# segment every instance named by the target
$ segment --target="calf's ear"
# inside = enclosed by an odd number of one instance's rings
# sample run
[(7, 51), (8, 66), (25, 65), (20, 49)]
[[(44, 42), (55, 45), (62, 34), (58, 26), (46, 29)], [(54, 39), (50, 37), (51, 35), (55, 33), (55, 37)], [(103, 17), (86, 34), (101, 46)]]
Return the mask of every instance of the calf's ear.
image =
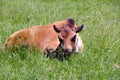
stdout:
[(61, 31), (56, 25), (53, 25), (54, 30), (58, 33), (62, 32)]
[(83, 24), (82, 25), (76, 28), (76, 33), (80, 32), (83, 28), (84, 27)]

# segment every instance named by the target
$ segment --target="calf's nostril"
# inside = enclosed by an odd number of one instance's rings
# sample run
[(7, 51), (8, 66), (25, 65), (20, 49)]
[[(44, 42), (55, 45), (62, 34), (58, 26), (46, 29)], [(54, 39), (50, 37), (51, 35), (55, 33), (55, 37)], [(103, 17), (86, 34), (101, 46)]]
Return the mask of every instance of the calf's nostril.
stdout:
[(64, 49), (64, 52), (69, 52), (69, 49)]

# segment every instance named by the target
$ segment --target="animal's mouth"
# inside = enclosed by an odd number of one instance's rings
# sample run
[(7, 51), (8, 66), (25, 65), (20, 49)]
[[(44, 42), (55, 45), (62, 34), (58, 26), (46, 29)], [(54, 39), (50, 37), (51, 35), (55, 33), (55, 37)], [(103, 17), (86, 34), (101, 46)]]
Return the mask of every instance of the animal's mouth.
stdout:
[(64, 54), (67, 55), (71, 55), (72, 53), (73, 52), (68, 52), (64, 51)]
[(55, 51), (53, 50), (47, 50), (46, 53), (47, 57), (54, 58), (59, 59), (57, 60), (63, 61), (65, 58), (65, 60), (69, 59), (70, 55), (71, 57), (72, 52), (68, 51), (66, 51), (61, 47), (59, 46)]
[(64, 60), (68, 59), (69, 59), (69, 58), (72, 54), (74, 50), (67, 49), (63, 49), (62, 45), (63, 47), (63, 44), (61, 42), (58, 47), (57, 46), (56, 50), (49, 50), (45, 51), (47, 52), (47, 57), (59, 59), (57, 60), (63, 60), (66, 59)]

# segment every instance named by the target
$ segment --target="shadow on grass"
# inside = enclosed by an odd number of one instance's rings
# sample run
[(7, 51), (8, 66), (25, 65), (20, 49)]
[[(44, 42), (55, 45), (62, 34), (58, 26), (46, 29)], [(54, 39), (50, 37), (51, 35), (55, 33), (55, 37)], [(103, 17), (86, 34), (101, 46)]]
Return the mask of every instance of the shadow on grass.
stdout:
[(1, 54), (2, 52), (2, 54), (7, 56), (8, 55), (9, 57), (9, 54), (11, 58), (12, 56), (12, 58), (16, 56), (22, 60), (26, 59), (31, 51), (32, 53), (33, 51), (33, 49), (30, 49), (26, 46), (19, 46), (21, 47), (17, 47), (12, 49), (8, 49), (8, 48), (2, 51), (0, 51)]
[(55, 59), (59, 61), (69, 60), (69, 59), (73, 54), (64, 53), (63, 50), (59, 49), (53, 52), (45, 51), (47, 52), (43, 53), (34, 49), (35, 48), (28, 48), (28, 46), (19, 46), (21, 47), (17, 47), (12, 49), (5, 49), (4, 51), (0, 51), (0, 53), (4, 54), (9, 56), (10, 54), (11, 58), (15, 58), (15, 57), (20, 59), (23, 60), (27, 59), (28, 58), (33, 58), (34, 55), (39, 54), (40, 54), (46, 58), (48, 58), (52, 60)]

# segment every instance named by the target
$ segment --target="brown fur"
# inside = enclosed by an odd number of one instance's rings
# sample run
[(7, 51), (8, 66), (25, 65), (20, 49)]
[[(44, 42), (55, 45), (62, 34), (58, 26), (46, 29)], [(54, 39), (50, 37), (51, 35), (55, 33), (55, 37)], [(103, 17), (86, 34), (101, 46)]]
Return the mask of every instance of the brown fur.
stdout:
[[(9, 48), (11, 49), (18, 46), (27, 45), (29, 47), (34, 47), (35, 49), (43, 51), (51, 49), (55, 50), (58, 46), (60, 43), (59, 38), (58, 40), (58, 36), (62, 38), (64, 40), (64, 44), (63, 49), (69, 49), (71, 53), (72, 48), (74, 47), (74, 43), (70, 41), (71, 39), (76, 33), (73, 29), (77, 29), (75, 24), (74, 20), (70, 19), (65, 19), (67, 20), (60, 21), (50, 24), (43, 26), (35, 26), (28, 28), (20, 30), (12, 34), (8, 39), (4, 45), (5, 48)], [(61, 32), (59, 33), (55, 31), (53, 27), (54, 25), (58, 27), (56, 28), (59, 28)]]

